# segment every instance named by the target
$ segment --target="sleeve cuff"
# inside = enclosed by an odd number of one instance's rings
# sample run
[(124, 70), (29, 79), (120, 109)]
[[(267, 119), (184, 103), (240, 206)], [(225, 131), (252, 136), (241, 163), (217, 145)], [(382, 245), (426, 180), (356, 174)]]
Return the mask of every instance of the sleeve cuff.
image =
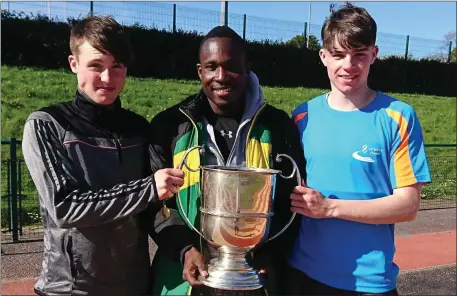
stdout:
[(193, 247), (195, 246), (193, 245), (189, 245), (185, 247), (181, 250), (180, 254), (180, 258), (181, 264), (183, 264), (184, 266), (185, 253)]

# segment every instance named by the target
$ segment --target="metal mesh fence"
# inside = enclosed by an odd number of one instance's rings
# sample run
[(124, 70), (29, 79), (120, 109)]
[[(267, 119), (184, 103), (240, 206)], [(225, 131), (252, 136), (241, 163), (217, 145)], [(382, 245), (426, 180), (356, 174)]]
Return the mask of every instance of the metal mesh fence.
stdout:
[(247, 16), (246, 31), (246, 36), (248, 40), (254, 40), (258, 41), (267, 40), (281, 42), (285, 42), (298, 35), (304, 34), (304, 30), (305, 24), (303, 23), (291, 21), (285, 21), (259, 17)]
[[(11, 170), (12, 160), (3, 160), (1, 170), (2, 183), (1, 188), (1, 229), (2, 233), (1, 238), (2, 242), (8, 242), (13, 241), (13, 219), (17, 218), (18, 236), (18, 241), (24, 241), (37, 240), (42, 239), (42, 224), (39, 209), (39, 203), (38, 194), (25, 164), (24, 161), (19, 159), (17, 162), (17, 192), (15, 200), (11, 191)], [(13, 203), (16, 202), (16, 212), (14, 212)]]
[[(9, 11), (22, 12), (26, 15), (38, 15), (46, 16), (56, 21), (65, 21), (69, 18), (81, 18), (90, 14), (92, 9), (93, 15), (111, 15), (119, 22), (125, 25), (138, 25), (172, 32), (174, 27), (178, 31), (196, 32), (203, 35), (211, 29), (221, 23), (221, 15), (219, 11), (199, 9), (177, 5), (175, 11), (173, 5), (168, 3), (146, 2), (119, 2), (95, 1), (77, 2), (2, 2), (0, 7)], [(234, 29), (240, 36), (245, 36), (248, 41), (260, 41), (285, 42), (298, 35), (303, 35), (308, 24), (303, 22), (272, 19), (239, 14), (228, 13), (228, 25)], [(377, 40), (380, 49), (379, 57), (391, 56), (408, 57), (413, 59), (432, 58), (446, 61), (450, 54), (449, 49), (450, 43), (443, 40), (426, 39), (417, 37), (410, 37), (407, 43), (407, 36), (395, 34), (379, 32)], [(322, 45), (320, 35), (321, 25), (310, 24), (308, 29), (306, 29), (307, 35), (314, 35)], [(455, 49), (455, 41), (451, 47)]]
[(456, 207), (457, 195), (456, 180), (457, 182), (456, 171), (456, 161), (455, 148), (429, 147), (427, 149), (429, 163), (432, 179), (432, 183), (427, 185), (422, 188), (421, 204), (420, 209), (424, 210), (429, 209), (447, 208)]

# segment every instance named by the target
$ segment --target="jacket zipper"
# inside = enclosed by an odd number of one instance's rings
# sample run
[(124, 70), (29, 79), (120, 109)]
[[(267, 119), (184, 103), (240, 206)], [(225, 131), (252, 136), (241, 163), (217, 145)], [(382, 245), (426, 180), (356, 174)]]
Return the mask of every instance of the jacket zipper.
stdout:
[[(215, 155), (218, 161), (218, 164), (226, 165), (219, 148), (217, 145), (217, 143), (214, 134), (214, 129), (215, 128), (211, 127), (213, 130), (212, 134), (210, 134), (210, 137), (214, 145), (207, 145), (208, 149)], [(215, 148), (213, 147), (211, 146), (215, 146)]]
[[(113, 136), (115, 145), (116, 146), (116, 150), (119, 163), (121, 164), (123, 163), (122, 150), (122, 146), (120, 142), (120, 138), (115, 135), (117, 134), (112, 133), (111, 135)], [(83, 91), (80, 92), (87, 100), (92, 101)]]
[(112, 133), (114, 140), (116, 148), (118, 160), (120, 164), (123, 164), (122, 149), (122, 145), (120, 141), (120, 138), (115, 135), (117, 134)]
[(244, 158), (246, 162), (247, 160), (247, 146), (249, 142), (249, 138), (252, 131), (252, 129), (255, 124), (260, 113), (262, 112), (266, 105), (266, 103), (264, 103), (257, 111), (254, 115), (251, 120), (251, 122), (246, 138), (244, 150), (245, 157)]

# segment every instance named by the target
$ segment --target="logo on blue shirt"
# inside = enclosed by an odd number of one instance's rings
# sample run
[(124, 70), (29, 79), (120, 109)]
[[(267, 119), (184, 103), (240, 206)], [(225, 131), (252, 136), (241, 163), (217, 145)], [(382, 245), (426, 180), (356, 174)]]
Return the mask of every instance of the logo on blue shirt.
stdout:
[(372, 158), (379, 155), (383, 152), (383, 149), (377, 148), (369, 148), (367, 144), (363, 144), (365, 145), (362, 145), (362, 150), (356, 151), (351, 156), (357, 160), (364, 162), (368, 162), (372, 163), (376, 161)]

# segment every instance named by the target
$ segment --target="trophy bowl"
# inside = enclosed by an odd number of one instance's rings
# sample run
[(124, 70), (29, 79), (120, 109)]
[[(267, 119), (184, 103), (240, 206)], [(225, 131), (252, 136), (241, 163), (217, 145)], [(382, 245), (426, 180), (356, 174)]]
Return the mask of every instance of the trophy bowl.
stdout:
[(202, 185), (201, 231), (206, 240), (212, 245), (218, 249), (219, 256), (211, 261), (208, 266), (209, 277), (202, 280), (203, 284), (216, 288), (232, 290), (245, 290), (262, 288), (262, 280), (257, 271), (250, 267), (245, 258), (246, 253), (266, 240), (268, 236), (270, 218), (273, 214), (272, 209), (277, 171), (268, 169), (256, 169), (240, 167), (208, 166), (202, 166)]
[[(200, 191), (201, 189), (200, 231), (195, 228), (185, 215), (184, 216), (190, 226), (204, 239), (218, 250), (218, 257), (211, 260), (208, 265), (208, 278), (199, 278), (204, 285), (214, 288), (228, 290), (254, 290), (263, 287), (263, 280), (259, 272), (249, 265), (246, 259), (246, 254), (254, 248), (269, 240), (274, 239), (287, 229), (295, 217), (295, 213), (292, 213), (291, 218), (284, 228), (273, 236), (269, 238), (270, 221), (274, 214), (273, 205), (277, 175), (286, 178), (291, 178), (296, 173), (298, 182), (300, 185), (300, 176), (296, 165), (292, 158), (286, 155), (278, 154), (277, 161), (282, 157), (286, 157), (293, 163), (294, 169), (291, 175), (287, 177), (283, 176), (279, 170), (241, 167), (212, 165), (202, 166), (197, 170), (188, 167), (185, 161), (187, 154), (192, 150), (200, 147), (196, 146), (188, 150), (184, 155), (180, 167), (186, 166), (191, 171), (201, 171)], [(178, 204), (184, 214), (181, 199), (178, 193)]]

